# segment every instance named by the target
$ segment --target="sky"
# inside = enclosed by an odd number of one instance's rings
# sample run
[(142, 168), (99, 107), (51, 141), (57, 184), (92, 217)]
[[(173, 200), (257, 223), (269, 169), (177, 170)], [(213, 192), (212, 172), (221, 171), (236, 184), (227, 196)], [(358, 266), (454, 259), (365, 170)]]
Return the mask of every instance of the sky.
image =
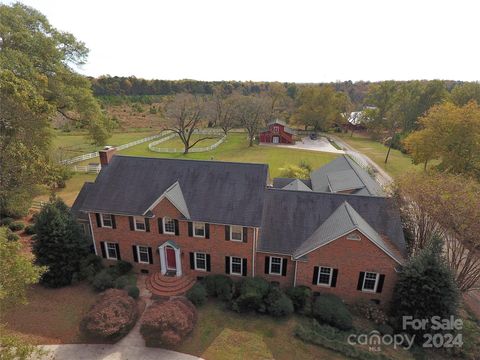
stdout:
[(300, 0), (282, 1), (252, 0), (134, 0), (81, 0), (23, 0), (24, 4), (31, 6), (42, 12), (57, 29), (69, 32), (85, 43), (90, 50), (88, 61), (79, 71), (86, 75), (134, 76), (149, 79), (175, 79), (307, 82), (360, 81), (425, 79), (480, 80), (480, 66), (479, 25), (480, 2), (463, 0), (444, 1), (414, 0), (318, 0), (314, 1)]

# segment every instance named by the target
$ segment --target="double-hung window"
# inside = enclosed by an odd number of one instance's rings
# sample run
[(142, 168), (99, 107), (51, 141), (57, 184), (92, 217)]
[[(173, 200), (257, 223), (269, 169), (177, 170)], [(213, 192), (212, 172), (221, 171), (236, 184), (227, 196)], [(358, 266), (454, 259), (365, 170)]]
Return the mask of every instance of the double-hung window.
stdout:
[(377, 290), (379, 275), (378, 273), (370, 272), (365, 272), (363, 284), (362, 289), (362, 291), (373, 292)]
[(269, 272), (270, 274), (281, 275), (282, 273), (282, 258), (278, 257), (271, 257), (270, 260), (270, 267)]
[(233, 225), (231, 226), (230, 227), (230, 239), (233, 241), (243, 241), (243, 227), (241, 226)]
[(149, 254), (148, 247), (144, 246), (137, 246), (137, 250), (138, 258), (139, 263), (146, 263), (146, 264), (150, 263), (150, 258)]
[(317, 285), (331, 286), (332, 278), (332, 272), (333, 274), (332, 268), (328, 267), (319, 267), (318, 278)]
[(234, 257), (232, 256), (230, 260), (230, 273), (233, 274), (238, 275), (242, 275), (243, 273), (243, 269), (242, 258), (238, 257)]
[(107, 241), (106, 246), (106, 251), (107, 259), (115, 260), (119, 260), (118, 259), (117, 247), (115, 243), (108, 243)]
[(134, 217), (134, 222), (135, 230), (138, 231), (146, 231), (146, 227), (145, 218), (141, 217)]
[(175, 220), (169, 217), (164, 217), (163, 220), (164, 233), (167, 234), (175, 234)]
[(201, 270), (206, 271), (207, 269), (206, 253), (197, 252), (195, 254), (195, 270)]
[(205, 223), (197, 222), (195, 222), (193, 223), (194, 237), (199, 237), (204, 238), (205, 236)]
[(101, 223), (102, 227), (108, 228), (112, 228), (113, 226), (112, 215), (110, 214), (106, 214), (102, 213), (101, 216)]

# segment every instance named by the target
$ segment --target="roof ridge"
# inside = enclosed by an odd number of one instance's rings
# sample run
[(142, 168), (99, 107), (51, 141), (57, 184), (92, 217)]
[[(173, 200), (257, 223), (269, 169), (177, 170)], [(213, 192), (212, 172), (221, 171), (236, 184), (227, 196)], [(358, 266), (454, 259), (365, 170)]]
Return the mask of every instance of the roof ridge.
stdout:
[[(322, 194), (326, 194), (334, 196), (338, 196), (357, 197), (361, 197), (375, 199), (388, 199), (388, 197), (376, 196), (369, 194), (356, 194), (340, 193), (336, 193), (325, 191), (313, 191), (309, 192), (306, 192), (312, 195)], [(299, 193), (299, 192), (295, 190), (283, 189), (279, 188), (267, 187), (267, 190), (271, 191), (273, 190), (277, 191), (288, 192)]]
[(350, 167), (355, 173), (358, 177), (364, 186), (363, 187), (367, 189), (370, 193), (370, 191), (360, 175), (352, 165), (352, 163), (350, 162), (354, 161), (354, 160), (350, 158), (346, 154), (342, 155), (346, 158), (347, 162)]
[(170, 158), (156, 157), (148, 156), (144, 156), (126, 155), (116, 154), (115, 157), (131, 158), (142, 159), (163, 160), (174, 161), (181, 161), (196, 162), (211, 163), (234, 164), (250, 165), (261, 166), (265, 166), (268, 168), (269, 165), (265, 163), (241, 162), (228, 161), (216, 160), (211, 160), (205, 159), (207, 160), (197, 159), (188, 159)]
[(356, 220), (355, 220), (350, 212), (349, 207), (352, 207), (353, 211), (354, 210), (352, 206), (346, 201), (342, 204), (344, 206), (349, 217), (353, 224), (358, 228), (358, 224)]

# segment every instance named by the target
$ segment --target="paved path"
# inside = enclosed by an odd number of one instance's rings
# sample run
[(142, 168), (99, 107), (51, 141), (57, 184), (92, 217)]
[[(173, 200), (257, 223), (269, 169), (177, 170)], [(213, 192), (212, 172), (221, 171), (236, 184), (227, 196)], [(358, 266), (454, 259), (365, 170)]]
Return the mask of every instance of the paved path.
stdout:
[(343, 150), (339, 150), (334, 147), (325, 137), (321, 137), (315, 140), (311, 140), (309, 137), (305, 137), (300, 141), (298, 141), (294, 144), (289, 145), (283, 144), (271, 144), (261, 143), (262, 146), (269, 146), (289, 148), (293, 148), (307, 150), (323, 152), (336, 153), (343, 154), (344, 152)]
[[(45, 360), (53, 358), (57, 360), (154, 360), (195, 360), (200, 358), (190, 355), (164, 349), (160, 348), (153, 348), (145, 347), (144, 341), (139, 330), (143, 313), (130, 333), (114, 345), (102, 344), (73, 344), (51, 345), (42, 346), (46, 350), (50, 353), (41, 360)], [(146, 303), (145, 310), (152, 303), (151, 294), (146, 288), (145, 283), (146, 275), (139, 275), (137, 279), (137, 285), (140, 290), (140, 296)]]

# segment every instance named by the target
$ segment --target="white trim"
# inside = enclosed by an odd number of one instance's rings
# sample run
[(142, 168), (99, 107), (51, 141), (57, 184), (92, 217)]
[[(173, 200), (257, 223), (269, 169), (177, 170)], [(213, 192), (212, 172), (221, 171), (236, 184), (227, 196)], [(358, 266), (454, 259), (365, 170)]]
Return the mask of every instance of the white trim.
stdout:
[[(230, 225), (230, 241), (243, 242), (243, 228), (245, 227), (238, 225)], [(241, 233), (241, 238), (240, 240), (236, 239), (233, 239), (232, 235), (233, 231), (232, 232), (233, 227), (239, 227), (241, 228), (240, 235)]]
[[(140, 245), (134, 245), (136, 246), (137, 254), (138, 263), (146, 264), (150, 264), (150, 254), (148, 250), (149, 247), (148, 246)], [(146, 251), (147, 255), (147, 262), (141, 260), (140, 253), (140, 247), (144, 248), (148, 251)]]
[[(331, 287), (331, 285), (333, 277), (333, 273), (334, 269), (332, 267), (324, 266), (320, 266), (319, 265), (318, 270), (316, 285), (318, 286)], [(328, 284), (324, 283), (320, 283), (320, 277), (322, 268), (326, 269), (330, 269), (329, 278)], [(327, 274), (322, 274), (325, 275)]]
[(354, 231), (353, 231), (347, 235), (346, 238), (347, 240), (356, 241), (361, 241), (361, 236)]
[(176, 276), (181, 276), (182, 274), (181, 252), (180, 249), (173, 246), (167, 241), (160, 245), (159, 247), (160, 259), (161, 259), (160, 263), (161, 267), (161, 273), (164, 274), (167, 272), (167, 266), (166, 247), (168, 246), (172, 248), (175, 252), (176, 270)]
[(296, 286), (297, 276), (297, 269), (298, 261), (295, 261), (294, 279), (293, 285), (294, 287)]
[(174, 200), (169, 196), (169, 192), (173, 189), (178, 186), (180, 190), (180, 192), (183, 198), (183, 193), (181, 189), (180, 185), (178, 181), (174, 182), (170, 187), (165, 190), (163, 194), (152, 203), (143, 214), (144, 215), (149, 211), (150, 211), (154, 208), (165, 198), (169, 200), (172, 205), (181, 213), (187, 218), (185, 219), (190, 219), (190, 215), (186, 204), (184, 198), (183, 201), (184, 202), (186, 207), (185, 211), (182, 211), (180, 204), (176, 204)]
[[(375, 272), (365, 272), (364, 275), (364, 277), (362, 285), (362, 292), (366, 292), (375, 293), (377, 290), (380, 274)], [(367, 279), (367, 274), (374, 274), (376, 275), (374, 289), (365, 289), (365, 282)], [(367, 280), (373, 281), (373, 279), (369, 279)]]
[[(204, 222), (199, 222), (196, 221), (192, 222), (193, 237), (200, 238), (206, 238), (206, 223)], [(203, 224), (203, 235), (196, 235), (195, 229), (195, 225), (197, 224)]]
[[(230, 256), (230, 275), (243, 276), (243, 258), (236, 256)], [(237, 273), (232, 271), (233, 267), (233, 258), (237, 258), (240, 259), (240, 273)]]
[(397, 262), (398, 264), (403, 265), (403, 263), (398, 260), (385, 249), (378, 244), (374, 241), (367, 235), (357, 227), (354, 228), (345, 233), (333, 239), (306, 252), (297, 256), (292, 256), (292, 258), (297, 259), (298, 259), (304, 256), (309, 253), (314, 251), (332, 242), (339, 239), (356, 230), (360, 232), (362, 234), (375, 245), (391, 258)]
[[(113, 223), (112, 214), (104, 213), (100, 213), (101, 227), (104, 228), (108, 228), (112, 229), (113, 227)], [(110, 217), (111, 226), (108, 226), (104, 224), (104, 221), (103, 216), (105, 215), (109, 215)]]
[(94, 247), (95, 255), (99, 256), (98, 255), (98, 254), (96, 246), (94, 232), (93, 230), (91, 217), (90, 214), (92, 213), (86, 213), (88, 214), (89, 222), (90, 223), (92, 239)]
[[(282, 275), (283, 265), (283, 258), (279, 257), (270, 256), (269, 267), (269, 275), (273, 275), (280, 276)], [(275, 259), (280, 259), (280, 269), (279, 273), (273, 273), (272, 270), (272, 261), (275, 257)]]
[[(207, 254), (204, 252), (194, 252), (194, 270), (201, 271), (207, 271)], [(202, 269), (202, 268), (197, 267), (197, 255), (198, 255), (200, 254), (204, 255), (205, 268)]]
[[(144, 217), (134, 216), (133, 218), (134, 226), (134, 230), (137, 231), (146, 232), (146, 221)], [(138, 229), (137, 226), (137, 219), (143, 219), (143, 221), (144, 229)]]
[[(170, 217), (163, 217), (162, 220), (163, 234), (171, 235), (175, 235), (176, 234), (175, 219), (174, 219)], [(174, 222), (174, 230), (175, 231), (171, 232), (166, 231), (165, 223), (165, 219), (167, 219), (167, 218)]]
[(253, 228), (253, 237), (252, 256), (252, 277), (256, 276), (255, 275), (255, 264), (256, 252), (257, 242), (258, 228)]
[[(106, 259), (111, 260), (118, 260), (117, 244), (118, 243), (108, 242), (104, 242), (105, 251), (106, 255)], [(110, 257), (109, 252), (109, 245), (114, 245), (114, 249), (116, 257)]]

